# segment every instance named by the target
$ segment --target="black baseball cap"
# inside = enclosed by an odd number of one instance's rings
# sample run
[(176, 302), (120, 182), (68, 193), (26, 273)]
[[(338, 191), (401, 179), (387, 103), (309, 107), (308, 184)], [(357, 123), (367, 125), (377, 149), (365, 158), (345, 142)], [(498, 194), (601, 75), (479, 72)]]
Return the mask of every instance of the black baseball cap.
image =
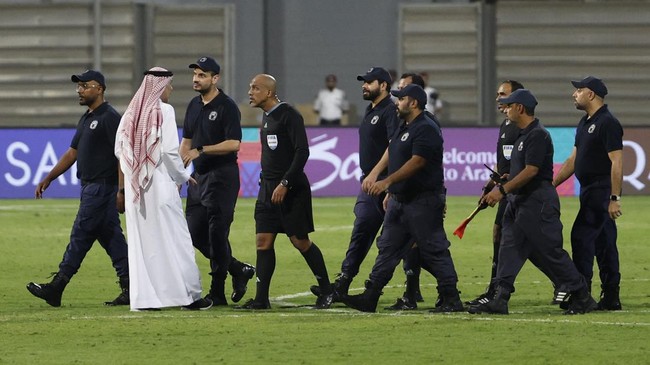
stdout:
[(391, 95), (400, 98), (408, 96), (418, 101), (419, 107), (424, 108), (427, 102), (427, 97), (426, 93), (422, 87), (416, 84), (410, 84), (400, 89), (390, 91)]
[(204, 71), (210, 71), (216, 73), (214, 74), (219, 74), (220, 72), (220, 65), (211, 57), (205, 56), (200, 58), (196, 61), (196, 63), (189, 64), (189, 68), (193, 69), (198, 68)]
[(507, 97), (498, 99), (498, 102), (506, 105), (515, 103), (520, 104), (529, 109), (533, 110), (538, 103), (536, 99), (531, 92), (527, 89), (519, 89), (514, 91)]
[(381, 67), (372, 67), (363, 75), (358, 75), (357, 78), (358, 81), (371, 82), (375, 80), (386, 82), (390, 85), (392, 84), (392, 78), (387, 70)]
[(87, 70), (80, 74), (76, 74), (71, 76), (71, 81), (76, 83), (80, 82), (97, 81), (101, 85), (103, 89), (106, 89), (105, 78), (101, 72), (93, 70)]
[(593, 91), (597, 95), (602, 98), (608, 93), (607, 87), (605, 85), (602, 80), (593, 76), (589, 76), (579, 81), (575, 80), (571, 81), (572, 85), (576, 88), (587, 88)]

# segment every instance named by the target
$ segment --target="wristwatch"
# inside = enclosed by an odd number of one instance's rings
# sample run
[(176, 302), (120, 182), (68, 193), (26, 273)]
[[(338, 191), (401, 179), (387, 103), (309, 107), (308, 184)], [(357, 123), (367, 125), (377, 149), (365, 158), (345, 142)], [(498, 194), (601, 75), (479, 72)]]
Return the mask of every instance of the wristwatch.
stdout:
[(617, 195), (610, 195), (610, 201), (617, 201), (617, 202), (621, 200), (621, 196)]
[(505, 197), (506, 195), (507, 197), (507, 193), (504, 188), (503, 185), (499, 184), (498, 187), (499, 192)]
[(280, 185), (284, 186), (282, 187), (287, 187), (287, 188), (289, 187), (289, 183), (287, 179), (282, 179), (280, 183)]
[(199, 154), (203, 154), (203, 146), (199, 146), (196, 148), (199, 153)]

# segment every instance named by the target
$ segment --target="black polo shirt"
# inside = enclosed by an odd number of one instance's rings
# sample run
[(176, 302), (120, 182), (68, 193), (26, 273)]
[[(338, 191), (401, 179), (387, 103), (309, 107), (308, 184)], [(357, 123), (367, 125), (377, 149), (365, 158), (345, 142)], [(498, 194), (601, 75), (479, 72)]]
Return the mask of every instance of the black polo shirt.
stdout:
[(576, 149), (575, 170), (575, 175), (582, 184), (584, 184), (599, 178), (610, 176), (611, 172), (611, 161), (607, 153), (618, 150), (622, 150), (622, 144), (623, 130), (619, 121), (611, 114), (606, 105), (604, 105), (590, 118), (586, 115), (580, 120), (576, 132), (575, 145)]
[(69, 146), (77, 151), (77, 176), (81, 181), (98, 182), (117, 185), (118, 181), (118, 161), (114, 153), (116, 134), (121, 119), (120, 115), (107, 101), (92, 111), (87, 111), (79, 120), (75, 134)]
[(514, 122), (512, 122), (506, 118), (501, 124), (499, 132), (499, 137), (497, 143), (497, 170), (500, 176), (510, 172), (510, 167), (511, 153), (515, 142), (519, 136), (519, 129)]
[(517, 191), (513, 191), (514, 194), (521, 194), (528, 193), (534, 189), (543, 181), (552, 181), (553, 177), (553, 158), (554, 150), (552, 140), (550, 135), (536, 117), (533, 122), (524, 129), (520, 129), (519, 136), (515, 142), (511, 157), (510, 180), (518, 174), (528, 165), (538, 167), (538, 173), (531, 181)]
[(388, 145), (390, 138), (398, 128), (399, 122), (396, 106), (389, 95), (382, 100), (373, 108), (371, 103), (367, 106), (364, 118), (359, 128), (359, 135), (360, 139), (359, 146), (359, 150), (360, 166), (363, 174), (367, 175), (379, 161), (383, 155)]
[[(200, 96), (193, 98), (188, 105), (185, 116), (183, 130), (183, 138), (192, 140), (192, 148), (208, 145), (214, 145), (227, 140), (242, 140), (241, 120), (241, 114), (235, 102), (219, 88), (219, 94), (205, 106)], [(197, 159), (193, 160), (195, 170), (201, 174), (229, 163), (237, 163), (237, 153), (233, 152), (225, 155), (213, 155), (201, 154)]]
[(309, 147), (303, 118), (299, 112), (287, 103), (282, 102), (269, 112), (264, 114), (260, 131), (261, 151), (261, 163), (262, 177), (267, 180), (278, 181), (284, 179), (288, 180), (290, 187), (305, 180), (298, 177), (303, 174), (303, 170), (309, 156)]
[(390, 142), (389, 148), (389, 158), (388, 173), (392, 174), (398, 170), (415, 155), (426, 159), (426, 165), (409, 178), (393, 184), (389, 188), (389, 192), (396, 194), (405, 194), (411, 196), (428, 191), (440, 191), (444, 185), (442, 155), (443, 157), (443, 140), (440, 130), (434, 122), (422, 113), (409, 124), (402, 123)]

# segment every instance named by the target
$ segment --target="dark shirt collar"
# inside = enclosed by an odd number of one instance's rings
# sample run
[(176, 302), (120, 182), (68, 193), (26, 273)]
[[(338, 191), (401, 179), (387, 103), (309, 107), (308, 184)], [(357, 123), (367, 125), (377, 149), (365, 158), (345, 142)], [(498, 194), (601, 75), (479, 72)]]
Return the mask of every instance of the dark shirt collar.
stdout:
[(520, 135), (524, 135), (528, 133), (533, 129), (539, 126), (539, 121), (536, 117), (526, 128), (520, 130)]

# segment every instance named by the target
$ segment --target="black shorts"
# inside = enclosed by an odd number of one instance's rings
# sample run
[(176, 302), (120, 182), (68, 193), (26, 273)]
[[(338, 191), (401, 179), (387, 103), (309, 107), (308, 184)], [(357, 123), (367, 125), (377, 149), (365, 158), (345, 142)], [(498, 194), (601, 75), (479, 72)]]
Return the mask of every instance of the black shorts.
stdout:
[(275, 188), (279, 185), (279, 181), (262, 180), (255, 207), (256, 233), (285, 233), (288, 237), (295, 236), (299, 238), (306, 238), (310, 232), (314, 232), (314, 227), (312, 209), (311, 190), (306, 175), (302, 181), (291, 187), (286, 196), (283, 203), (279, 205), (271, 203), (272, 194)]

